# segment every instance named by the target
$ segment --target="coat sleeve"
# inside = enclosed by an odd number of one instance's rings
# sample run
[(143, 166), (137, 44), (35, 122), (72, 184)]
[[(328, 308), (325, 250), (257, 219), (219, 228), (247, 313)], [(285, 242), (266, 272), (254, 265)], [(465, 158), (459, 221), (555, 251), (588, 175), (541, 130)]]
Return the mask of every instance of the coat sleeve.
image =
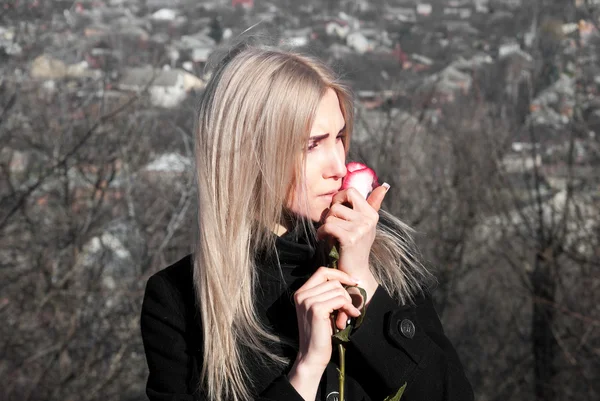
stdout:
[[(142, 307), (140, 324), (142, 337), (149, 373), (146, 388), (146, 392), (150, 401), (203, 401), (208, 399), (203, 392), (198, 390), (199, 378), (197, 360), (194, 356), (197, 350), (190, 346), (189, 332), (184, 312), (185, 302), (180, 292), (166, 279), (158, 275), (154, 275), (147, 281)], [(261, 401), (275, 401), (280, 400), (303, 401), (302, 397), (298, 394), (285, 375), (280, 375), (257, 398)]]
[(367, 309), (363, 324), (351, 336), (351, 349), (373, 374), (380, 387), (382, 399), (386, 396), (394, 394), (405, 382), (407, 386), (402, 398), (413, 399), (470, 401), (474, 399), (471, 386), (465, 375), (457, 353), (444, 332), (430, 295), (423, 296), (416, 300), (416, 305), (400, 305), (380, 286), (376, 291)]

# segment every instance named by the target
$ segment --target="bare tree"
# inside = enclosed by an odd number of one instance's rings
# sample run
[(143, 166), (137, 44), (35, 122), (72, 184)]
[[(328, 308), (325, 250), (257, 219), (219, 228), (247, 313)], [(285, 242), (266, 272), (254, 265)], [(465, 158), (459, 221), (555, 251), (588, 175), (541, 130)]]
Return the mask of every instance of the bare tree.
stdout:
[[(593, 171), (598, 168), (598, 145), (583, 118), (587, 96), (575, 83), (585, 77), (560, 75), (534, 90), (533, 86), (545, 81), (534, 74), (545, 74), (546, 69), (533, 67), (530, 74), (522, 74), (517, 87), (524, 102), (515, 102), (515, 94), (504, 90), (504, 72), (491, 66), (488, 72), (498, 93), (491, 97), (476, 75), (471, 91), (446, 104), (422, 102), (410, 113), (393, 108), (380, 112), (359, 111), (357, 129), (368, 131), (368, 140), (360, 144), (360, 158), (369, 161), (393, 189), (387, 196), (385, 206), (417, 228), (425, 259), (436, 268), (440, 283), (436, 295), (447, 329), (457, 345), (481, 399), (562, 399), (574, 397), (593, 400), (600, 392), (592, 377), (600, 370), (597, 355), (599, 311), (597, 295), (590, 289), (597, 287), (599, 205), (594, 189), (599, 184)], [(561, 100), (559, 104), (544, 104), (546, 94)], [(429, 124), (431, 114), (441, 117), (436, 124)], [(547, 63), (549, 59), (537, 58), (538, 63)], [(578, 74), (586, 69), (579, 65)], [(579, 54), (575, 60), (586, 59)]]

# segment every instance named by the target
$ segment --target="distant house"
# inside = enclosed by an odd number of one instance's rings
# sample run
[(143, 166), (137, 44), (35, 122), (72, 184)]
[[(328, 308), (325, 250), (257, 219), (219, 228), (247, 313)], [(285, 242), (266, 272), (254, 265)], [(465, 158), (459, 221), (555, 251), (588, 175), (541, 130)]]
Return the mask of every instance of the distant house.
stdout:
[(30, 76), (35, 79), (48, 80), (52, 80), (70, 78), (74, 78), (97, 77), (101, 76), (101, 72), (90, 70), (87, 62), (84, 61), (76, 64), (68, 65), (62, 61), (54, 58), (48, 55), (42, 55), (33, 60), (30, 70)]
[(432, 4), (428, 3), (418, 3), (416, 7), (417, 13), (418, 15), (423, 16), (430, 16), (433, 10)]
[(462, 19), (469, 19), (472, 15), (472, 9), (468, 7), (444, 7), (443, 12), (444, 15), (447, 15), (456, 16)]
[(395, 20), (403, 22), (409, 22), (413, 23), (417, 21), (417, 14), (415, 8), (403, 7), (397, 7), (387, 6), (385, 10), (385, 18), (389, 20)]
[(303, 28), (301, 29), (287, 29), (283, 31), (282, 38), (282, 42), (289, 46), (296, 47), (306, 46), (309, 42), (311, 38), (312, 34), (312, 28)]
[(349, 26), (351, 30), (358, 30), (360, 29), (362, 25), (361, 21), (357, 18), (351, 15), (349, 15), (343, 12), (339, 12), (338, 17), (339, 20), (346, 22)]
[(111, 30), (110, 26), (105, 24), (95, 23), (96, 24), (91, 24), (85, 27), (83, 32), (85, 36), (89, 38), (98, 37), (108, 36), (110, 34)]
[(402, 68), (404, 70), (411, 70), (417, 72), (429, 69), (433, 64), (433, 60), (427, 57), (417, 54), (409, 54), (403, 51), (401, 47), (400, 43), (397, 43), (391, 53), (398, 62), (398, 63)]
[(563, 34), (568, 35), (569, 35), (579, 30), (579, 24), (574, 22), (571, 23), (568, 23), (562, 24), (562, 30)]
[(417, 54), (411, 54), (410, 57), (410, 62), (411, 66), (410, 67), (413, 71), (418, 72), (422, 71), (427, 70), (434, 64), (433, 60), (427, 57)]
[(530, 113), (528, 122), (537, 126), (547, 126), (557, 128), (563, 127), (568, 124), (573, 114), (573, 110), (575, 106), (575, 79), (563, 74), (560, 79), (544, 90), (533, 100), (530, 106)]
[(155, 106), (166, 108), (171, 108), (175, 107), (183, 101), (191, 90), (199, 90), (204, 88), (205, 83), (200, 79), (188, 72), (180, 69), (158, 70), (151, 68), (130, 68), (125, 70), (117, 85), (120, 90), (139, 92), (147, 89), (150, 95), (151, 101)]
[(0, 162), (5, 165), (8, 165), (8, 170), (12, 173), (18, 174), (26, 172), (28, 166), (32, 158), (32, 152), (26, 152), (10, 148), (11, 147), (3, 147), (0, 151)]
[(325, 26), (325, 30), (328, 36), (335, 36), (343, 40), (350, 32), (350, 28), (349, 24), (345, 21), (337, 19), (338, 20), (332, 20), (327, 22)]
[(165, 174), (180, 175), (190, 170), (192, 163), (191, 159), (177, 153), (165, 153), (167, 154), (162, 154), (143, 168), (143, 171), (149, 172), (155, 174)]
[[(103, 231), (83, 245), (81, 252), (77, 254), (76, 266), (81, 269), (96, 269), (101, 266), (99, 281), (105, 289), (112, 290), (125, 280), (133, 280), (140, 275), (140, 262), (145, 246), (143, 233), (137, 227), (134, 222), (117, 219), (108, 224)], [(106, 301), (107, 303), (114, 302), (117, 292), (109, 297)]]
[(191, 49), (203, 47), (214, 47), (216, 44), (215, 40), (208, 36), (203, 34), (198, 34), (194, 35), (183, 35), (176, 43), (176, 47), (183, 49)]
[(162, 8), (152, 14), (150, 18), (153, 20), (158, 21), (172, 21), (176, 19), (178, 15), (178, 11), (173, 9), (166, 8)]
[(580, 43), (585, 46), (593, 37), (598, 36), (598, 31), (596, 27), (596, 24), (592, 22), (588, 22), (584, 20), (581, 20), (578, 25), (579, 25), (579, 29)]
[(451, 33), (460, 33), (470, 35), (477, 35), (481, 32), (467, 21), (457, 20), (452, 21), (445, 21), (446, 30)]
[(0, 51), (4, 51), (6, 54), (16, 56), (20, 55), (22, 52), (22, 48), (16, 40), (15, 29), (12, 27), (7, 28), (0, 26)]
[(417, 91), (420, 97), (426, 96), (422, 101), (429, 103), (449, 103), (454, 102), (457, 94), (465, 94), (470, 90), (473, 80), (470, 74), (463, 72), (451, 65), (441, 71), (427, 78)]
[(161, 185), (166, 184), (170, 185), (175, 183), (181, 178), (185, 178), (187, 174), (193, 172), (193, 160), (178, 153), (165, 153), (159, 155), (140, 170), (140, 177), (149, 183), (153, 183)]
[(447, 2), (449, 6), (454, 7), (464, 7), (470, 5), (472, 2), (472, 0), (450, 0)]
[(393, 97), (398, 94), (391, 90), (383, 90), (379, 91), (371, 90), (357, 90), (356, 95), (357, 99), (361, 105), (365, 110), (371, 110), (376, 109), (380, 107), (388, 101), (393, 99)]
[(203, 48), (198, 48), (192, 49), (191, 56), (191, 60), (195, 63), (206, 63), (214, 50), (213, 48), (207, 47), (201, 47)]
[(118, 37), (135, 41), (147, 41), (150, 36), (147, 30), (141, 27), (132, 24), (115, 27), (106, 24), (98, 23), (94, 23), (84, 28), (84, 35), (88, 38), (102, 38), (112, 36), (118, 36)]
[(369, 1), (370, 0), (354, 0), (354, 6), (356, 11), (361, 12), (365, 12), (371, 9), (373, 7), (372, 6)]
[(489, 55), (485, 53), (479, 53), (468, 59), (461, 57), (451, 63), (451, 65), (461, 71), (467, 71), (472, 72), (482, 67), (482, 66), (491, 64), (494, 62), (493, 58)]
[(182, 0), (145, 0), (145, 4), (148, 9), (153, 10), (158, 10), (162, 8), (178, 8), (182, 2)]
[(575, 4), (577, 8), (585, 7), (586, 6), (600, 6), (600, 0), (575, 0)]
[(486, 14), (490, 12), (490, 10), (487, 1), (483, 0), (475, 0), (475, 11), (478, 13), (482, 13)]
[[(509, 173), (514, 173), (523, 172), (531, 170), (535, 167), (540, 168), (542, 165), (542, 158), (540, 154), (536, 154), (534, 158), (531, 153), (525, 152), (510, 152), (505, 155), (501, 161), (501, 163), (505, 171)], [(513, 145), (513, 151), (515, 148)]]
[(341, 59), (353, 53), (353, 50), (349, 47), (341, 44), (335, 43), (333, 43), (329, 48), (329, 54), (334, 57), (333, 58), (337, 59)]
[(210, 55), (214, 50), (216, 45), (215, 41), (207, 35), (199, 34), (194, 35), (183, 35), (178, 41), (174, 42), (174, 45), (178, 50), (188, 52), (191, 59), (194, 63), (205, 63), (208, 59)]
[(235, 8), (236, 6), (240, 6), (247, 9), (250, 9), (254, 7), (254, 0), (232, 0), (231, 5)]
[(368, 39), (360, 32), (353, 32), (348, 34), (346, 38), (346, 42), (348, 46), (356, 51), (357, 53), (362, 54), (373, 49), (372, 45)]
[(510, 54), (521, 50), (520, 44), (519, 43), (515, 41), (511, 41), (500, 45), (498, 48), (498, 57), (501, 58), (505, 57)]
[(113, 67), (119, 64), (119, 62), (122, 58), (122, 53), (120, 49), (113, 49), (107, 41), (99, 40), (98, 42), (91, 44), (90, 48), (85, 54), (85, 59), (91, 68), (100, 68), (105, 69)]
[(274, 21), (276, 16), (276, 12), (269, 11), (265, 11), (265, 12), (256, 13), (256, 19), (261, 21), (268, 22), (270, 23)]
[(521, 50), (511, 53), (502, 59), (499, 64), (504, 71), (505, 83), (505, 92), (515, 100), (521, 89), (519, 89), (522, 82), (530, 78), (535, 65), (533, 57), (529, 54)]
[(390, 132), (390, 127), (394, 127), (394, 131), (399, 137), (404, 137), (405, 143), (410, 143), (416, 149), (424, 149), (424, 145), (418, 146), (421, 142), (422, 134), (426, 134), (426, 129), (419, 119), (404, 111), (396, 109), (392, 111), (373, 109), (368, 109), (360, 106), (356, 111), (353, 139), (357, 143), (362, 143), (375, 140), (381, 140), (381, 137)]
[(137, 26), (124, 26), (118, 29), (116, 33), (120, 37), (125, 39), (129, 39), (135, 41), (145, 42), (149, 40), (150, 36), (148, 32), (144, 28)]
[(370, 42), (372, 47), (381, 46), (385, 48), (390, 48), (394, 45), (391, 39), (390, 39), (387, 31), (382, 29), (381, 27), (376, 26), (374, 27), (365, 27), (360, 29), (359, 32)]
[(524, 0), (503, 0), (505, 6), (509, 7), (514, 9), (522, 7), (523, 1)]

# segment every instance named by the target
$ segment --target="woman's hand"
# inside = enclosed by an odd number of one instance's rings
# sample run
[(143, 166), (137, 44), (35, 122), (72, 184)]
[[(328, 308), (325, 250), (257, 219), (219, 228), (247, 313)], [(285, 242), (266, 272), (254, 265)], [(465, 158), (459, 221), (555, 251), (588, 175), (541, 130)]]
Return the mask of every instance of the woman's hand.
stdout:
[(388, 188), (382, 185), (376, 188), (366, 200), (355, 188), (350, 188), (340, 191), (333, 197), (331, 206), (324, 218), (324, 222), (317, 231), (318, 238), (330, 236), (338, 240), (339, 245), (338, 249), (340, 256), (338, 263), (338, 268), (361, 281), (359, 285), (367, 291), (367, 298), (370, 300), (378, 285), (369, 268), (369, 256), (375, 237), (377, 223), (379, 219), (379, 210)]
[[(331, 358), (332, 350), (332, 338), (333, 332), (330, 317), (335, 310), (343, 311), (344, 316), (359, 317), (360, 311), (352, 305), (350, 296), (342, 285), (356, 285), (357, 281), (342, 271), (321, 266), (294, 295), (299, 331), (299, 351), (298, 356), (289, 375), (290, 382), (305, 399), (314, 399), (322, 375)], [(346, 325), (346, 317), (339, 317), (336, 322), (338, 328), (343, 329)]]

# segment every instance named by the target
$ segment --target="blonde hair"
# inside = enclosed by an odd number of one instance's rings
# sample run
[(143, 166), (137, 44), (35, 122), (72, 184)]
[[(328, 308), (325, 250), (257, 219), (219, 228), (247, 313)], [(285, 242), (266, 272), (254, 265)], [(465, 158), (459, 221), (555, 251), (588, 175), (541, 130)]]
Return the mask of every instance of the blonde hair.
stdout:
[[(242, 363), (241, 350), (245, 348), (284, 368), (290, 361), (271, 352), (267, 344), (286, 342), (262, 326), (257, 316), (253, 301), (257, 282), (255, 256), (264, 250), (276, 252), (273, 230), (285, 217), (285, 207), (295, 182), (303, 182), (304, 150), (319, 102), (330, 87), (337, 93), (346, 123), (347, 135), (343, 145), (348, 149), (353, 119), (353, 100), (350, 90), (339, 82), (327, 66), (314, 58), (288, 51), (245, 43), (232, 48), (214, 70), (200, 102), (196, 134), (195, 153), (198, 196), (198, 239), (194, 260), (194, 285), (203, 328), (203, 362), (199, 384), (210, 400), (246, 400), (252, 398), (247, 368)], [(408, 227), (383, 211), (381, 217), (389, 224), (381, 224), (372, 249), (371, 266), (376, 277), (385, 289), (403, 303), (412, 299), (430, 273), (410, 255), (413, 248)], [(315, 234), (313, 225), (305, 224), (311, 235)]]

